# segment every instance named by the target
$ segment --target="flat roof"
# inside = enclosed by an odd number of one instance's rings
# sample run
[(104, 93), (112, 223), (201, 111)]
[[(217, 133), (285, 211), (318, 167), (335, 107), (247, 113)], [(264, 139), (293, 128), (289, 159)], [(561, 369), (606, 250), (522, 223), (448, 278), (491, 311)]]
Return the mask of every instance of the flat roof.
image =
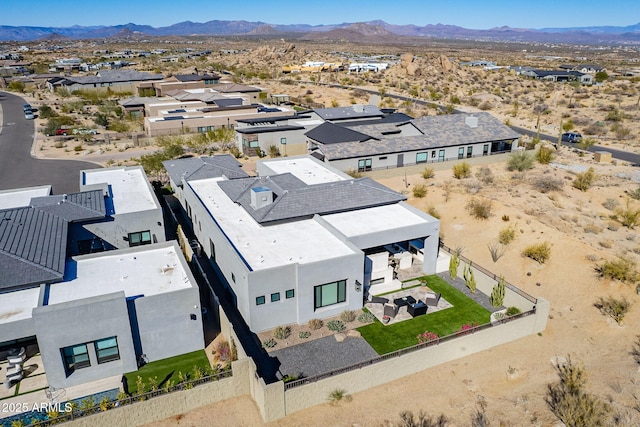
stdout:
[(40, 287), (36, 287), (17, 291), (4, 293), (1, 296), (2, 300), (2, 304), (0, 304), (0, 324), (6, 324), (22, 320), (32, 318), (32, 309), (38, 306), (40, 291)]
[(115, 167), (117, 168), (95, 169), (82, 171), (82, 185), (88, 185), (106, 183), (110, 185), (115, 214), (122, 214), (155, 209), (159, 208), (152, 190), (142, 167)]
[(264, 160), (260, 162), (278, 174), (290, 173), (308, 185), (340, 181), (348, 179), (336, 173), (325, 166), (315, 161), (308, 157), (300, 157), (296, 158), (283, 158), (271, 160)]
[(176, 250), (176, 244), (169, 242), (156, 245), (138, 247), (134, 250), (128, 249), (75, 257), (67, 261), (67, 272), (71, 271), (74, 276), (60, 283), (49, 285), (49, 296), (46, 305), (51, 305), (123, 291), (126, 297), (141, 295), (147, 296), (165, 293), (192, 287), (190, 279)]
[(13, 189), (0, 191), (0, 209), (6, 209), (29, 206), (32, 198), (37, 197), (45, 197), (51, 195), (51, 185), (43, 185), (45, 186), (40, 186), (17, 189)]
[(217, 184), (224, 178), (213, 178), (204, 180), (191, 181), (187, 183), (199, 197), (239, 253), (252, 270), (261, 270), (289, 264), (304, 264), (340, 257), (359, 252), (347, 244), (314, 219), (303, 220), (273, 225), (263, 226), (256, 222), (243, 207), (233, 202)]
[(427, 216), (422, 217), (409, 209), (401, 203), (391, 205), (383, 206), (335, 214), (325, 215), (322, 218), (348, 238), (380, 232), (387, 232), (397, 228), (403, 228), (423, 224), (427, 221)]

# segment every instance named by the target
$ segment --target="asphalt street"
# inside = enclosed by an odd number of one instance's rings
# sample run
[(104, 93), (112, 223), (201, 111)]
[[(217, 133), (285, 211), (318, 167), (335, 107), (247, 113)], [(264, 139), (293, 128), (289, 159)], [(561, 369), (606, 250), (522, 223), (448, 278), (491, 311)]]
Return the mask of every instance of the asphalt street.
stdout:
[(34, 140), (35, 128), (35, 121), (25, 119), (23, 108), (24, 100), (20, 97), (10, 93), (0, 92), (0, 190), (20, 188), (44, 185), (52, 185), (53, 194), (65, 194), (79, 191), (80, 170), (91, 169), (101, 167), (94, 163), (71, 160), (44, 160), (31, 157), (31, 151)]

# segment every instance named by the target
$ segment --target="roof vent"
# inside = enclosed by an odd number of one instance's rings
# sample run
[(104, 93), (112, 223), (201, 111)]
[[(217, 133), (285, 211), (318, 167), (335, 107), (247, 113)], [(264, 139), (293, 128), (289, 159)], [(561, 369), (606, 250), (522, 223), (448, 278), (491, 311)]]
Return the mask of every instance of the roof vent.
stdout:
[(269, 205), (273, 203), (273, 194), (272, 190), (264, 186), (259, 187), (251, 188), (251, 202), (250, 204), (253, 209), (256, 210)]
[(477, 128), (478, 126), (478, 117), (471, 115), (472, 116), (467, 116), (465, 119), (465, 124), (470, 127), (473, 128)]
[(364, 106), (360, 104), (356, 104), (352, 107), (355, 112), (362, 113), (364, 112)]

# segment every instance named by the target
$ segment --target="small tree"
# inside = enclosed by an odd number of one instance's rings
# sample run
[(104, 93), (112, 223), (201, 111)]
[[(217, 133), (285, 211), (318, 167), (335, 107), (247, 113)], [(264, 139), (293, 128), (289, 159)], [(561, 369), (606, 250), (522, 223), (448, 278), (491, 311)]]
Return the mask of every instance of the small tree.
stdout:
[(602, 70), (603, 71), (598, 71), (595, 75), (595, 81), (598, 83), (600, 83), (608, 79), (609, 77), (608, 73), (606, 71)]
[(491, 305), (494, 307), (498, 307), (502, 306), (505, 297), (506, 289), (505, 281), (503, 276), (501, 275), (497, 284), (493, 287), (492, 292), (490, 298)]

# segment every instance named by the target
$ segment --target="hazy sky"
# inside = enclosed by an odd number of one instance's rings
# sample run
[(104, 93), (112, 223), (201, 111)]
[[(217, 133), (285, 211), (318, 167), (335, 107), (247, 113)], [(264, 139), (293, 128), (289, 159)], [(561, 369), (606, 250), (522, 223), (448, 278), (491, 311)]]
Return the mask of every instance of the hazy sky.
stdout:
[(408, 0), (392, 1), (370, 0), (322, 0), (318, 1), (254, 0), (226, 1), (222, 0), (161, 0), (147, 1), (125, 0), (2, 0), (0, 10), (0, 25), (15, 26), (38, 26), (53, 27), (109, 25), (132, 23), (157, 27), (167, 26), (184, 21), (205, 22), (212, 20), (244, 20), (254, 22), (260, 21), (271, 24), (333, 24), (381, 19), (391, 24), (412, 24), (421, 25), (441, 23), (476, 29), (486, 29), (505, 25), (518, 28), (571, 27), (602, 25), (627, 26), (640, 22), (640, 1), (636, 0), (542, 0), (525, 2), (517, 0)]

